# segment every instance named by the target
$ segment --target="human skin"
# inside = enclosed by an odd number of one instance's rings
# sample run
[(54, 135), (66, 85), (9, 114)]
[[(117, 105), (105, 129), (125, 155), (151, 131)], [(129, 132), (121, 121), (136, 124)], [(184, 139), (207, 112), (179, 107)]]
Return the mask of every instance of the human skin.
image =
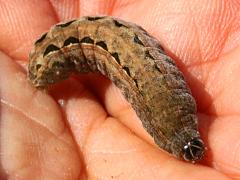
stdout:
[[(1, 101), (0, 112), (1, 116), (0, 127), (0, 135), (1, 139), (0, 150), (1, 163), (0, 170), (0, 179), (231, 179), (240, 177), (240, 92), (240, 49), (239, 45), (240, 19), (240, 4), (236, 1), (221, 0), (217, 1), (210, 0), (196, 1), (175, 0), (171, 1), (161, 0), (131, 0), (127, 1), (100, 0), (70, 1), (44, 0), (40, 1), (14, 0), (5, 1), (0, 0), (0, 93)], [(158, 148), (143, 128), (140, 121), (131, 107), (118, 90), (108, 79), (95, 74), (80, 76), (75, 76), (49, 89), (48, 93), (35, 89), (26, 79), (28, 58), (28, 54), (33, 46), (33, 42), (53, 25), (58, 22), (86, 15), (96, 15), (98, 14), (110, 15), (139, 24), (157, 38), (184, 74), (197, 103), (200, 132), (208, 148), (205, 159), (200, 164), (192, 164), (178, 160)]]

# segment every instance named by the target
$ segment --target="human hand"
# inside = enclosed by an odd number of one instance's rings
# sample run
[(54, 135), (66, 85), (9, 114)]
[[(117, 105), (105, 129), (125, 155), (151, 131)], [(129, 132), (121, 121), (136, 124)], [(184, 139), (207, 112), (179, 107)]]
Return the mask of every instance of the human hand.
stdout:
[[(238, 35), (239, 31), (239, 4), (227, 1), (196, 1), (187, 2), (182, 0), (173, 2), (148, 0), (134, 1), (87, 1), (42, 1), (36, 5), (34, 1), (22, 1), (0, 1), (0, 17), (1, 21), (0, 32), (0, 47), (2, 51), (0, 55), (1, 135), (1, 155), (2, 165), (0, 178), (33, 179), (41, 178), (52, 179), (170, 179), (219, 179), (236, 178), (240, 176), (239, 163), (240, 156), (239, 139), (240, 131), (238, 90), (240, 86), (237, 80), (240, 68), (238, 59), (240, 56)], [(50, 89), (49, 95), (32, 87), (26, 80), (26, 67), (28, 56), (33, 43), (41, 33), (57, 22), (82, 16), (104, 14), (115, 16), (141, 25), (160, 40), (166, 50), (174, 59), (184, 74), (197, 101), (200, 131), (208, 147), (206, 158), (201, 164), (195, 165), (177, 160), (157, 147), (141, 125), (133, 110), (123, 97), (118, 89), (106, 78), (96, 75), (86, 75), (70, 79)]]

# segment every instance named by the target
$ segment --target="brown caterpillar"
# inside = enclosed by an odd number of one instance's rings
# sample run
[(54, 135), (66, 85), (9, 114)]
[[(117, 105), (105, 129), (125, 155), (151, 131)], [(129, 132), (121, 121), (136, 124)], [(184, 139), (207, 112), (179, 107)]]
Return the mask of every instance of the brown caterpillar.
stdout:
[(198, 131), (195, 102), (184, 80), (183, 74), (179, 71), (174, 62), (165, 54), (163, 49), (157, 40), (151, 36), (142, 28), (135, 24), (107, 16), (101, 17), (100, 16), (92, 17), (88, 16), (79, 19), (56, 25), (51, 28), (49, 32), (44, 34), (35, 42), (35, 46), (30, 55), (29, 71), (28, 76), (32, 84), (37, 87), (44, 87), (68, 78), (69, 74), (73, 72), (78, 73), (99, 72), (109, 78), (121, 90), (125, 97), (131, 104), (142, 122), (143, 126), (154, 139), (157, 145), (178, 158), (193, 162), (203, 159), (205, 148)]

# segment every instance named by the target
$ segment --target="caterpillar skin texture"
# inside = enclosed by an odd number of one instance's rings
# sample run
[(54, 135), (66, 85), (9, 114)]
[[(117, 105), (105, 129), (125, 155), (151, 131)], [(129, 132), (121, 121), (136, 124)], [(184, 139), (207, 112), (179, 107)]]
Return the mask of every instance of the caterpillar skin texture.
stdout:
[(171, 58), (167, 56), (158, 41), (138, 25), (108, 16), (89, 16), (56, 25), (44, 34), (35, 42), (35, 46), (30, 55), (29, 70), (28, 77), (32, 84), (37, 87), (45, 87), (68, 78), (71, 73), (82, 73), (95, 72), (103, 74), (111, 80), (121, 91), (136, 112), (147, 132), (153, 137), (156, 144), (161, 148), (178, 158), (193, 162), (201, 160), (204, 155), (205, 147), (198, 131), (196, 112), (196, 105), (190, 91), (187, 86), (183, 76)]

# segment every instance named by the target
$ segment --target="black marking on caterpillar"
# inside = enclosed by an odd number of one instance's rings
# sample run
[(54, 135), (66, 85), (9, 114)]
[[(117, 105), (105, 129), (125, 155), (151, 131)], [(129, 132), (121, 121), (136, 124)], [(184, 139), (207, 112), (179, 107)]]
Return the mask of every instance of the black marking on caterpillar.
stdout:
[(46, 37), (47, 35), (47, 33), (43, 33), (45, 34), (41, 34), (43, 35), (34, 43), (35, 45), (42, 42)]
[(154, 59), (152, 55), (150, 54), (148, 50), (146, 50), (145, 53), (145, 57), (147, 58)]
[(113, 20), (114, 24), (118, 27), (123, 27), (127, 28), (127, 26), (123, 25), (123, 24), (116, 20)]
[(127, 76), (131, 76), (130, 71), (128, 67), (123, 67), (123, 70), (129, 75)]
[(80, 43), (83, 43), (94, 44), (94, 40), (89, 37), (85, 37), (81, 39)]
[(80, 42), (78, 41), (80, 40), (74, 37), (70, 37), (64, 41), (64, 43), (63, 47), (67, 46), (71, 44), (79, 44)]
[(87, 20), (92, 21), (94, 21), (105, 18), (103, 17), (87, 17)]
[(73, 21), (69, 21), (65, 23), (55, 25), (58, 27), (62, 27), (63, 28), (67, 27), (72, 24), (75, 20), (71, 20)]
[(39, 70), (40, 69), (42, 65), (41, 64), (37, 64), (36, 66), (36, 70)]
[(144, 46), (144, 45), (137, 35), (135, 34), (134, 38), (134, 42), (143, 46)]
[(51, 52), (60, 50), (60, 48), (52, 44), (50, 44), (46, 49), (44, 52), (43, 56), (45, 56), (49, 54)]
[(108, 51), (108, 49), (106, 43), (104, 41), (100, 41), (95, 44), (101, 47), (105, 50)]
[(156, 65), (154, 67), (161, 73), (162, 73), (161, 69)]
[(135, 83), (136, 86), (139, 87), (138, 84), (137, 80), (135, 79), (133, 79)]
[(114, 52), (115, 53), (111, 53), (111, 54), (117, 62), (120, 66), (121, 65), (118, 53)]

